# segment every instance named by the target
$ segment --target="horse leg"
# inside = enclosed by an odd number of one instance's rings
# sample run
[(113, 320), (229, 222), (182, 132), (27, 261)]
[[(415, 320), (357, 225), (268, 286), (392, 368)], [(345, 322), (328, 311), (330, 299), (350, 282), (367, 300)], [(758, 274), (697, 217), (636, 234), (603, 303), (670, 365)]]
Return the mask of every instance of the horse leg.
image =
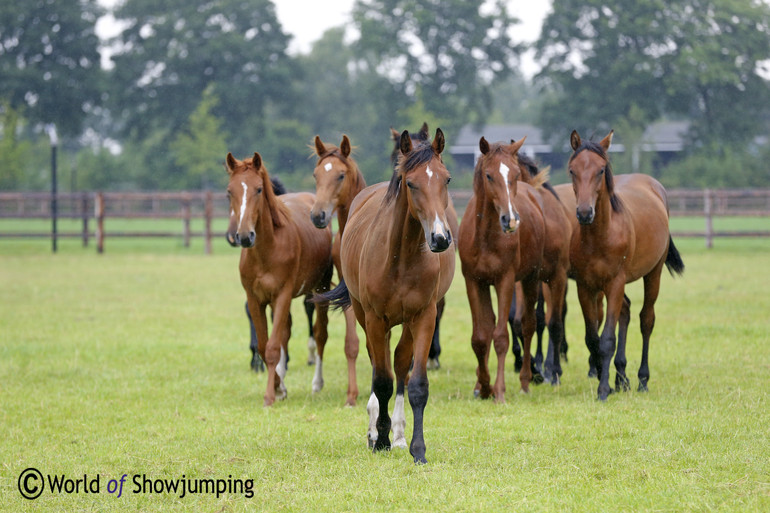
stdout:
[(564, 320), (562, 315), (567, 283), (567, 279), (566, 272), (559, 273), (551, 279), (548, 285), (544, 285), (543, 289), (548, 305), (548, 319), (547, 323), (549, 335), (548, 359), (546, 362), (546, 376), (550, 374), (550, 383), (553, 385), (559, 385), (562, 372), (560, 360), (562, 351), (561, 346), (564, 341)]
[(401, 338), (395, 349), (394, 356), (394, 366), (396, 378), (396, 395), (392, 420), (393, 442), (391, 446), (406, 449), (407, 445), (405, 437), (406, 421), (404, 407), (404, 393), (408, 374), (413, 358), (413, 341), (411, 331), (404, 327)]
[(378, 318), (373, 312), (366, 312), (366, 323), (367, 345), (369, 349), (373, 368), (372, 385), (372, 390), (377, 400), (377, 416), (376, 423), (377, 437), (373, 444), (373, 451), (389, 450), (391, 446), (389, 436), (391, 428), (391, 420), (388, 414), (388, 402), (393, 393), (393, 377), (391, 367), (388, 327), (383, 319)]
[[(525, 343), (525, 339), (522, 321), (524, 313), (524, 306), (523, 299), (518, 299), (523, 297), (522, 285), (517, 281), (514, 297), (516, 297), (514, 319), (511, 325), (514, 339), (519, 339), (523, 349)], [(531, 376), (530, 381), (537, 385), (543, 383), (544, 379), (540, 370), (536, 367), (535, 362), (530, 356), (528, 359), (530, 370), (529, 375)], [(536, 321), (533, 314), (533, 335), (536, 328)], [(524, 358), (523, 356), (519, 370), (519, 374), (524, 363)], [(535, 307), (533, 303), (533, 313)]]
[[(535, 305), (537, 298), (537, 291), (538, 279), (531, 279), (522, 280), (521, 284), (522, 296), (521, 300), (522, 315), (521, 319), (522, 327), (522, 333), (524, 338), (522, 371), (520, 373), (520, 378), (521, 388), (524, 393), (529, 393), (529, 384), (532, 380), (533, 376), (531, 357), (531, 343), (532, 337), (536, 329), (535, 309)], [(542, 375), (540, 379), (542, 383)]]
[(598, 315), (598, 301), (599, 295), (592, 290), (588, 290), (586, 286), (578, 284), (577, 291), (580, 304), (583, 315), (585, 328), (585, 341), (589, 354), (589, 377), (596, 377), (596, 370), (598, 367), (596, 363), (599, 359), (599, 354)]
[(246, 301), (245, 306), (246, 314), (249, 322), (250, 332), (250, 349), (252, 353), (252, 359), (250, 365), (251, 369), (255, 372), (264, 372), (265, 368), (264, 363), (259, 355), (258, 346), (258, 340), (252, 317), (249, 310), (248, 301)]
[(304, 306), (308, 322), (308, 331), (309, 335), (308, 342), (308, 356), (307, 365), (311, 366), (316, 363), (316, 340), (314, 335), (313, 318), (313, 313), (315, 309), (315, 305), (309, 299), (309, 295), (304, 302)]
[(264, 399), (264, 406), (271, 406), (277, 399), (281, 400), (286, 398), (286, 388), (284, 382), (287, 347), (291, 329), (289, 314), (291, 299), (291, 290), (287, 288), (279, 294), (272, 304), (273, 322), (272, 332), (266, 343), (263, 358), (267, 367), (268, 375), (267, 388)]
[[(564, 292), (562, 300), (561, 323), (562, 327), (566, 326), (566, 317), (568, 309), (567, 304), (566, 298), (568, 290), (568, 280), (565, 280)], [(560, 346), (560, 354), (564, 361), (568, 362), (567, 354), (568, 352), (568, 343), (566, 339), (566, 331), (563, 331), (562, 339)]]
[[(516, 294), (514, 294), (508, 316), (508, 321), (512, 335), (511, 340), (512, 352), (514, 356), (514, 370), (516, 373), (520, 372), (522, 364), (521, 347), (519, 343), (519, 339), (516, 325), (516, 307), (517, 301)], [(518, 328), (520, 332), (520, 322)]]
[(478, 362), (477, 371), (477, 382), (474, 388), (474, 395), (485, 399), (489, 397), (491, 392), (489, 384), (490, 378), (488, 366), (488, 356), (495, 322), (489, 287), (471, 279), (466, 279), (466, 288), (471, 311), (472, 325), (471, 345)]
[(316, 317), (316, 321), (313, 327), (313, 337), (315, 341), (317, 349), (314, 377), (312, 381), (312, 392), (315, 393), (322, 391), (324, 385), (323, 372), (323, 357), (325, 345), (328, 339), (328, 303), (315, 303)]
[(445, 303), (445, 298), (442, 298), (437, 304), (437, 311), (435, 327), (432, 338), (429, 355), (428, 366), (428, 370), (436, 370), (440, 368), (439, 357), (441, 350), (439, 335), (440, 331), (440, 322), (443, 314)]
[(640, 314), (640, 321), (642, 337), (642, 357), (640, 367), (638, 373), (639, 382), (638, 391), (643, 392), (648, 391), (648, 383), (650, 376), (648, 361), (649, 342), (655, 323), (655, 318), (654, 305), (657, 299), (659, 293), (661, 273), (664, 261), (661, 261), (648, 275), (644, 276), (644, 294), (643, 305)]
[(358, 356), (360, 343), (359, 338), (356, 332), (356, 319), (355, 314), (352, 309), (347, 309), (344, 313), (346, 327), (345, 342), (345, 355), (347, 360), (348, 378), (348, 383), (347, 396), (345, 405), (350, 407), (355, 406), (359, 392), (357, 384), (356, 365), (356, 361)]
[(492, 337), (497, 357), (497, 367), (496, 378), (493, 389), (496, 402), (505, 403), (505, 360), (509, 344), (509, 337), (507, 320), (502, 313), (509, 311), (511, 306), (512, 298), (516, 285), (514, 273), (510, 273), (502, 278), (496, 285), (497, 299), (498, 302), (497, 311), (502, 314), (498, 316), (496, 324), (492, 333)]
[(615, 388), (619, 391), (626, 391), (630, 390), (630, 384), (625, 371), (627, 362), (626, 355), (626, 349), (627, 333), (630, 320), (630, 311), (631, 301), (625, 293), (618, 323), (618, 343), (614, 361), (616, 372)]
[(415, 463), (423, 464), (427, 463), (425, 455), (426, 449), (423, 432), (423, 423), (424, 411), (429, 395), (429, 386), (426, 368), (432, 333), (435, 325), (436, 308), (435, 303), (431, 303), (417, 319), (405, 326), (403, 330), (409, 330), (412, 336), (414, 351), (413, 370), (408, 382), (409, 399), (413, 415), (413, 434), (410, 446), (410, 451)]
[[(543, 374), (543, 364), (544, 362), (542, 344), (543, 340), (543, 334), (546, 324), (546, 317), (544, 303), (543, 285), (541, 282), (538, 286), (538, 292), (535, 310), (536, 328), (537, 346), (534, 361), (535, 369), (541, 374)], [(543, 376), (546, 381), (550, 381), (544, 374)]]
[(601, 364), (600, 371), (600, 381), (598, 389), (598, 399), (605, 402), (607, 398), (613, 391), (609, 385), (609, 370), (610, 362), (614, 355), (616, 347), (616, 330), (623, 306), (624, 298), (625, 275), (621, 273), (616, 276), (607, 286), (605, 293), (607, 301), (606, 316), (599, 342), (599, 351)]

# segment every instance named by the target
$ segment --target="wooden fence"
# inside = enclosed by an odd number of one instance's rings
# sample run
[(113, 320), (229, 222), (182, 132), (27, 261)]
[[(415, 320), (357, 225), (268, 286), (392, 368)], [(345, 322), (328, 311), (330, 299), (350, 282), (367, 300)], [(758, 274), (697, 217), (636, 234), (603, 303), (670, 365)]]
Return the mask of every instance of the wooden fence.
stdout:
[[(110, 237), (181, 237), (185, 246), (189, 246), (191, 237), (204, 237), (205, 252), (210, 254), (212, 237), (224, 234), (213, 234), (211, 228), (213, 219), (227, 219), (229, 207), (224, 193), (202, 192), (109, 192), (60, 193), (56, 197), (57, 218), (82, 220), (82, 228), (77, 232), (57, 232), (56, 237), (79, 237), (87, 247), (91, 238), (95, 239), (98, 253), (104, 252), (104, 239)], [(723, 216), (770, 217), (770, 189), (748, 190), (705, 190), (673, 189), (668, 191), (671, 216), (704, 217), (704, 231), (674, 232), (674, 237), (704, 237), (707, 247), (712, 247), (714, 237), (770, 237), (770, 231), (715, 231), (712, 219)], [(0, 193), (0, 219), (52, 219), (52, 194), (37, 193)], [(179, 219), (182, 228), (178, 231), (105, 231), (106, 218), (129, 219)], [(459, 215), (463, 212), (471, 195), (471, 190), (455, 190), (451, 194)], [(32, 233), (0, 233), (0, 238), (38, 237), (55, 237), (51, 230)], [(191, 232), (191, 219), (203, 219), (203, 232)]]

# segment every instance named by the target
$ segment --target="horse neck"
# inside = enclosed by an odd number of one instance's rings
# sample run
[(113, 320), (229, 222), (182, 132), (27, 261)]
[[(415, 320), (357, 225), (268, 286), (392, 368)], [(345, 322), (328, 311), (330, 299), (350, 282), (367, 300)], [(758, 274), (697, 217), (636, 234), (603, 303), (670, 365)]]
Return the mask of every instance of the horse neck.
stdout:
[(256, 243), (248, 252), (251, 256), (258, 259), (263, 256), (272, 254), (272, 250), (275, 243), (276, 231), (271, 211), (267, 203), (263, 201), (259, 212), (257, 224), (255, 225), (256, 239)]
[(354, 173), (350, 173), (353, 177), (353, 181), (350, 185), (349, 191), (347, 195), (339, 204), (337, 209), (339, 229), (340, 234), (342, 234), (346, 225), (349, 213), (349, 210), (354, 198), (367, 186), (361, 172), (356, 168)]
[(411, 260), (423, 253), (424, 235), (420, 222), (410, 214), (406, 192), (402, 190), (395, 199), (392, 206), (393, 210), (393, 218), (388, 241), (388, 254), (393, 256), (392, 262), (396, 262), (398, 266), (408, 265)]
[(608, 234), (612, 220), (613, 214), (613, 210), (611, 204), (609, 195), (606, 190), (602, 190), (597, 199), (595, 206), (595, 213), (593, 222), (588, 225), (578, 225), (581, 235), (584, 240), (588, 239), (595, 240), (603, 240)]
[(476, 226), (475, 233), (477, 240), (482, 241), (490, 240), (490, 236), (495, 236), (501, 233), (497, 210), (493, 202), (488, 199), (482, 186), (481, 191), (476, 196), (475, 222)]

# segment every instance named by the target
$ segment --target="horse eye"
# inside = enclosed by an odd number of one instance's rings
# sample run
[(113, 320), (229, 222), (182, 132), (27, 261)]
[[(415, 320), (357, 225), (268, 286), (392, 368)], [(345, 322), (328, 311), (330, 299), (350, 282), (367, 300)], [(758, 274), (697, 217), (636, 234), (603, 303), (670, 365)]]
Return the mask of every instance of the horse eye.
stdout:
[(263, 188), (262, 187), (258, 187), (260, 188), (257, 188), (256, 192), (258, 195), (262, 193), (263, 192)]
[(343, 181), (345, 178), (345, 174), (343, 173), (339, 175), (337, 179), (339, 181)]
[(446, 181), (446, 182), (448, 185), (451, 181), (451, 177), (448, 177)]
[(605, 169), (607, 168), (604, 167), (602, 168), (601, 168), (599, 172), (599, 176), (603, 175), (605, 173)]
[(413, 189), (411, 190), (415, 190), (417, 189), (416, 185), (415, 185), (411, 182), (407, 181), (406, 183), (408, 188)]
[(486, 174), (486, 178), (491, 182), (493, 179), (491, 175), (490, 174)]

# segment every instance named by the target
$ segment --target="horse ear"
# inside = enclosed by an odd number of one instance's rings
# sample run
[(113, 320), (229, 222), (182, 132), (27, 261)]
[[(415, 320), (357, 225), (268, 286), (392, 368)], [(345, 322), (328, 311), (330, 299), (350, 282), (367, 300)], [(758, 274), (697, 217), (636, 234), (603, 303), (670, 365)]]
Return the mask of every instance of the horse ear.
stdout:
[(420, 131), (419, 132), (419, 139), (422, 140), (428, 140), (429, 136), (429, 128), (427, 122), (424, 122), (421, 127)]
[(261, 155), (257, 152), (255, 152), (253, 158), (252, 163), (256, 171), (262, 168), (262, 160)]
[(237, 165), (236, 159), (233, 156), (231, 152), (228, 152), (227, 156), (226, 157), (226, 168), (229, 175), (233, 174), (235, 170), (235, 166)]
[(316, 153), (319, 157), (326, 153), (326, 149), (324, 144), (321, 140), (319, 135), (316, 135), (314, 141), (316, 152)]
[(400, 140), (400, 150), (402, 154), (406, 154), (412, 151), (412, 144), (411, 139), (407, 130), (405, 130), (401, 133)]
[(612, 140), (614, 132), (614, 130), (610, 130), (610, 131), (606, 137), (600, 141), (600, 145), (603, 147), (605, 152), (609, 150)]
[(443, 132), (440, 128), (437, 128), (435, 136), (433, 141), (432, 146), (436, 154), (440, 154), (443, 152), (445, 144), (445, 138)]
[(391, 127), (390, 130), (391, 134), (391, 138), (392, 138), (394, 142), (398, 144), (400, 140), (400, 134), (396, 130)]
[(340, 146), (340, 150), (344, 157), (346, 157), (346, 158), (350, 155), (351, 151), (351, 145), (348, 136), (343, 134), (342, 142), (341, 142)]
[(509, 148), (510, 148), (511, 153), (517, 153), (522, 146), (526, 139), (526, 136), (525, 136), (517, 142), (512, 142)]
[(479, 144), (479, 148), (482, 154), (486, 154), (490, 151), (490, 147), (488, 142), (483, 135), (480, 139)]
[(570, 137), (570, 143), (573, 150), (574, 151), (576, 151), (581, 145), (581, 139), (577, 131), (573, 130)]

